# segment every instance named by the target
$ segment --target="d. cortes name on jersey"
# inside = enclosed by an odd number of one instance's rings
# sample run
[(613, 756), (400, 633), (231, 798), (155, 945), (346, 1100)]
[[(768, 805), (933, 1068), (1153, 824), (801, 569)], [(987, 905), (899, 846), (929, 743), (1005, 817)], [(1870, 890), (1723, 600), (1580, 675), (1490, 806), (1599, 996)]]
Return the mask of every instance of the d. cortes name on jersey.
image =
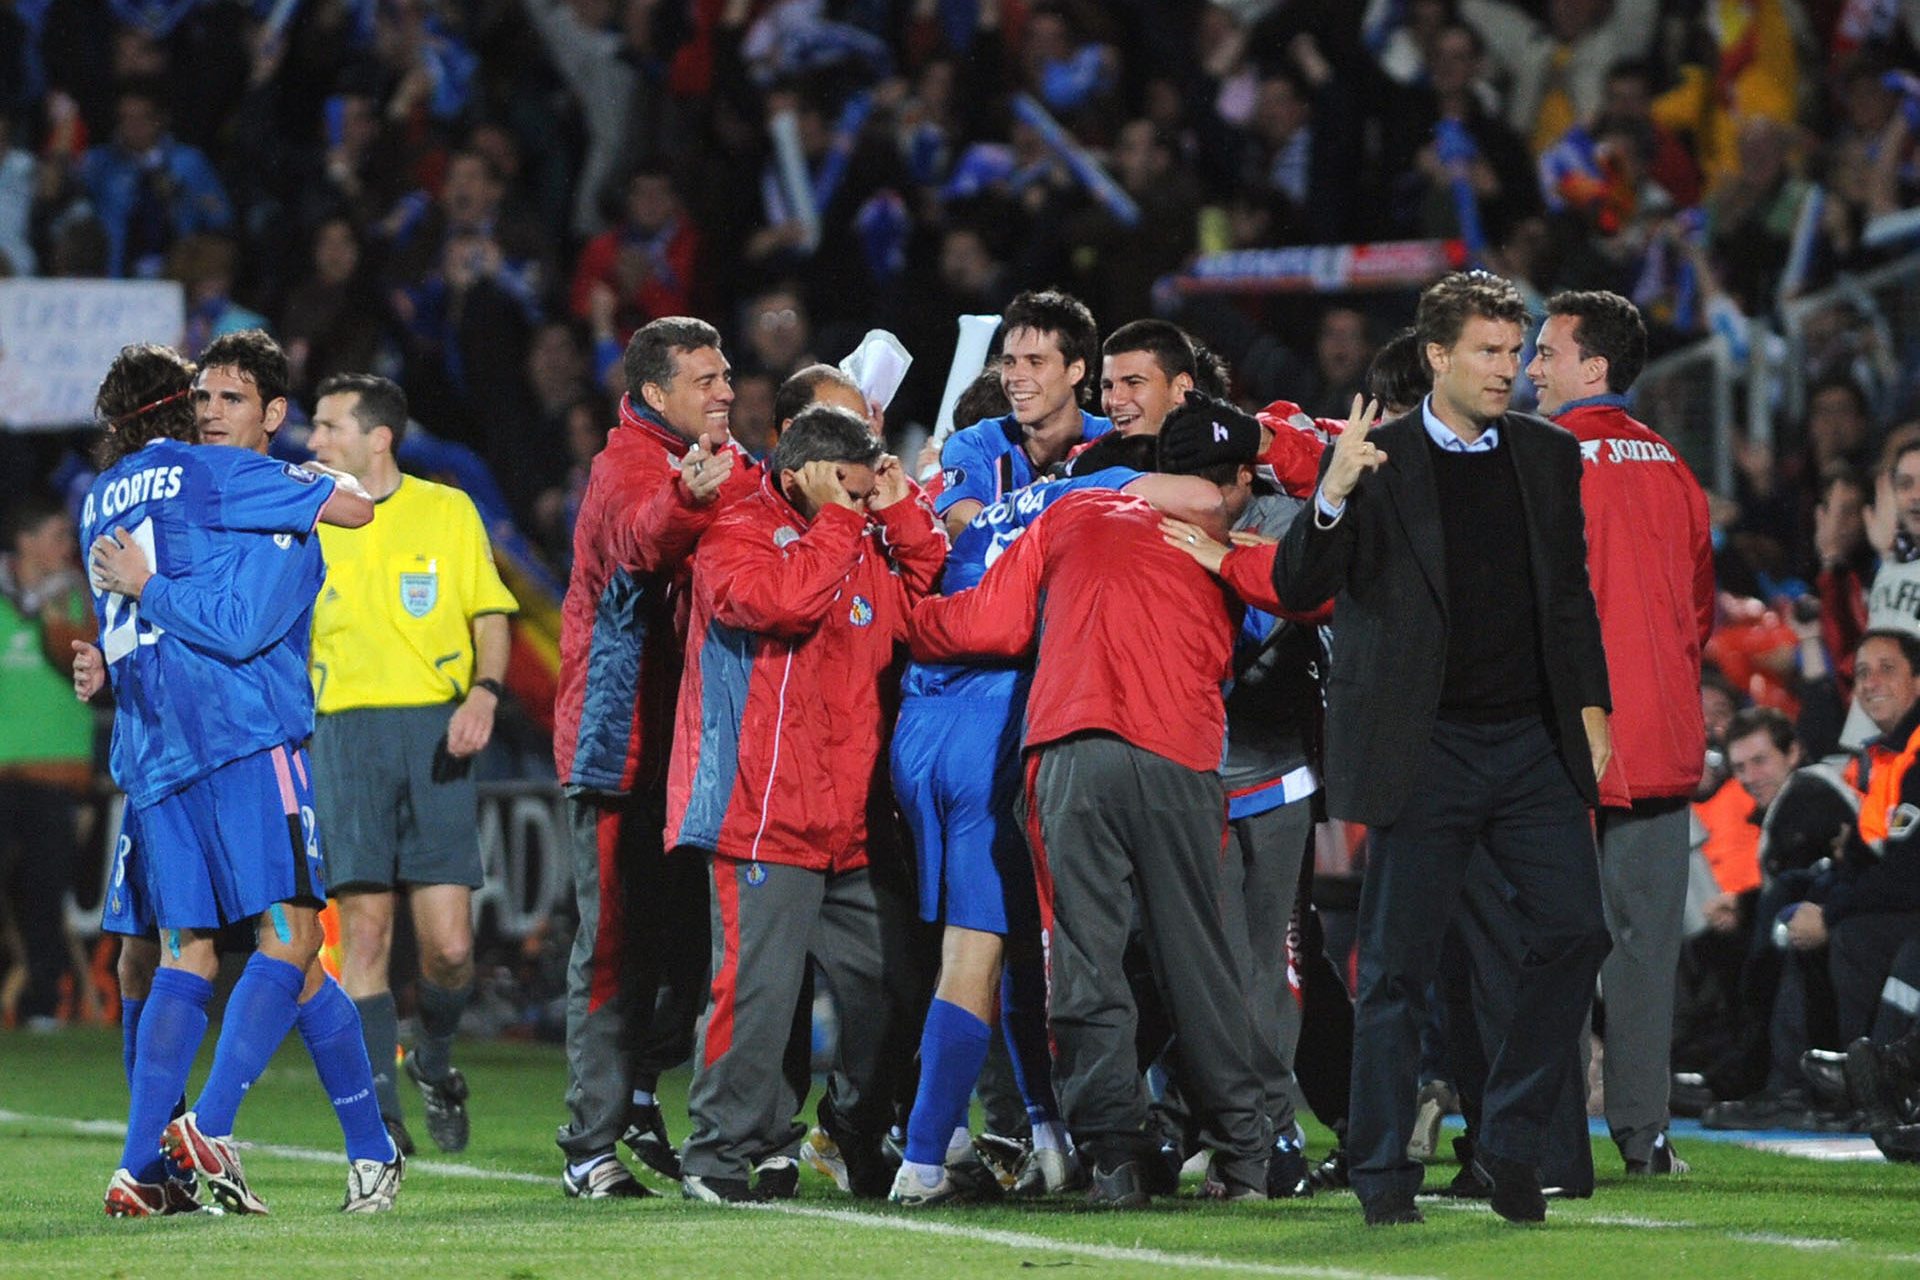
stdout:
[[(178, 495), (182, 487), (183, 468), (178, 465), (148, 468), (114, 480), (100, 491), (97, 517), (102, 520), (111, 518), (142, 501), (168, 499)], [(92, 526), (96, 519), (94, 494), (89, 493), (83, 508), (83, 524)]]
[(1579, 442), (1584, 462), (1593, 463), (1657, 462), (1671, 463), (1677, 460), (1665, 443), (1625, 438), (1606, 438)]

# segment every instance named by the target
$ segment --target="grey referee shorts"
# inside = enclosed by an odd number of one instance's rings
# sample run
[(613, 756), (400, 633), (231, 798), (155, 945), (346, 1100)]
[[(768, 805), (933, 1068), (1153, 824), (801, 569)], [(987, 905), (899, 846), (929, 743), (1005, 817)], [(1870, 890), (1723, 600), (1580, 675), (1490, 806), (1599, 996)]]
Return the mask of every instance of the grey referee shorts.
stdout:
[(400, 885), (459, 884), (478, 889), (484, 882), (477, 838), (477, 795), (470, 772), (449, 781), (434, 781), (434, 764), (456, 704), (450, 703), (417, 707), (359, 708), (317, 716), (310, 752), (315, 775), (315, 807), (325, 839), (326, 875), (332, 889), (390, 889)]

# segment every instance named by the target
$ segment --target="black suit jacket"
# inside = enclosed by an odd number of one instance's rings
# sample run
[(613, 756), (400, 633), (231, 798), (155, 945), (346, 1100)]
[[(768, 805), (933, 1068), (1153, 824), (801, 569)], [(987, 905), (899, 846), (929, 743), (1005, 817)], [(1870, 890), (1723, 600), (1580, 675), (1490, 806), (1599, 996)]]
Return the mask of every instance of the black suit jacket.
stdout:
[[(1435, 722), (1444, 676), (1447, 618), (1446, 556), (1436, 484), (1422, 415), (1419, 409), (1377, 428), (1371, 438), (1389, 457), (1380, 469), (1362, 479), (1336, 524), (1324, 529), (1312, 505), (1295, 520), (1275, 559), (1274, 586), (1283, 606), (1304, 611), (1335, 599), (1324, 768), (1330, 814), (1376, 826), (1392, 824), (1416, 785), (1448, 785), (1416, 776)], [(1583, 706), (1611, 707), (1601, 631), (1588, 577), (1580, 490), (1582, 459), (1575, 436), (1536, 416), (1508, 412), (1499, 422), (1502, 449), (1512, 449), (1530, 542), (1534, 595), (1552, 715), (1550, 725), (1570, 775), (1589, 804), (1598, 806), (1598, 793), (1581, 716)], [(1454, 554), (1497, 554), (1498, 548), (1468, 547)]]

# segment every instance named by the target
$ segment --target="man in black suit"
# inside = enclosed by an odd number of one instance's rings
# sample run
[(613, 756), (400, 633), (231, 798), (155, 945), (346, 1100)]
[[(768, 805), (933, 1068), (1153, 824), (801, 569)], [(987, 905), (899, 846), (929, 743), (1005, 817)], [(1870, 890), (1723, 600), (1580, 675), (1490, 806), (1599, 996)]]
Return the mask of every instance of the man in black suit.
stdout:
[(1371, 407), (1328, 450), (1311, 518), (1295, 521), (1275, 560), (1274, 585), (1281, 604), (1299, 611), (1336, 599), (1325, 758), (1329, 814), (1373, 828), (1360, 912), (1360, 957), (1348, 1146), (1354, 1183), (1371, 1225), (1417, 1222), (1422, 1166), (1407, 1157), (1425, 993), (1470, 854), (1482, 839), (1515, 891), (1525, 951), (1511, 1035), (1489, 1067), (1476, 1161), (1493, 1190), (1493, 1208), (1512, 1221), (1538, 1221), (1546, 1215), (1537, 1168), (1543, 1130), (1565, 1084), (1600, 962), (1608, 948), (1590, 814), (1609, 753), (1609, 685), (1585, 555), (1579, 446), (1570, 434), (1538, 418), (1507, 411), (1528, 316), (1517, 289), (1489, 273), (1451, 274), (1422, 295), (1415, 326), (1434, 384), (1421, 408), (1371, 431)]

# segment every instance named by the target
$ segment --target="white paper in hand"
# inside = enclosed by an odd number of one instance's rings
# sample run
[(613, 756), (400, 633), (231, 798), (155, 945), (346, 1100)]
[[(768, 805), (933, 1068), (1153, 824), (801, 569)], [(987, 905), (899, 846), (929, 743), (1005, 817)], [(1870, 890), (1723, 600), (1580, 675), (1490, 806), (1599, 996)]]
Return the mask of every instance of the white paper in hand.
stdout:
[(885, 410), (897, 393), (914, 358), (894, 334), (881, 328), (868, 331), (855, 350), (840, 361), (839, 368), (855, 381), (869, 405)]

